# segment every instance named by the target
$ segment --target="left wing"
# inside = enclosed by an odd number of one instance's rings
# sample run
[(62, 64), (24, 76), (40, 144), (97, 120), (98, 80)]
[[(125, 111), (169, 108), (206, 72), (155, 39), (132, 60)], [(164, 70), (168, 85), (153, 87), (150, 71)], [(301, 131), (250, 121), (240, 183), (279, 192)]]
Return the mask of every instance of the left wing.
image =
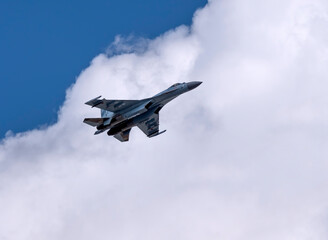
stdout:
[(142, 131), (149, 137), (153, 137), (165, 132), (166, 130), (159, 132), (159, 114), (157, 113), (153, 113), (148, 119), (143, 122), (142, 122), (138, 124), (137, 125), (141, 131)]
[(107, 111), (116, 112), (127, 108), (140, 102), (140, 100), (108, 100), (104, 98), (102, 99), (98, 99), (102, 96), (99, 96), (99, 97), (92, 99), (85, 103), (86, 104), (91, 106), (92, 107), (96, 107)]

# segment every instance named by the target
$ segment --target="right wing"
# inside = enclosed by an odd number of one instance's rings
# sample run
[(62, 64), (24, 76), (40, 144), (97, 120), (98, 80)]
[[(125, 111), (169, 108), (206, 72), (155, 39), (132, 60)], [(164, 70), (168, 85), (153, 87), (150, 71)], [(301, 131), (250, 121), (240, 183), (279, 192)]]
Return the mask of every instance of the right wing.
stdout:
[(165, 132), (166, 130), (159, 132), (159, 114), (157, 113), (153, 113), (148, 119), (143, 122), (142, 122), (138, 124), (137, 125), (141, 131), (142, 131), (149, 137), (153, 137)]
[(85, 103), (85, 104), (102, 109), (107, 111), (116, 112), (127, 108), (140, 102), (139, 100), (108, 100), (104, 98), (103, 99), (99, 99), (101, 96), (98, 97), (93, 99)]

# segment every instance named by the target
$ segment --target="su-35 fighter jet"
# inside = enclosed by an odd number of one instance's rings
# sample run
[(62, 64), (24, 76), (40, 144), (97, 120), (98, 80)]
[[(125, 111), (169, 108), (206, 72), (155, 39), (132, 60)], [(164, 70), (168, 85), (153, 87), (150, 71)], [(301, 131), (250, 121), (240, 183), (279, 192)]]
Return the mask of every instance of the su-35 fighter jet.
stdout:
[(132, 127), (137, 126), (149, 137), (153, 137), (165, 132), (166, 130), (159, 132), (159, 112), (164, 105), (178, 96), (195, 88), (203, 82), (190, 82), (186, 83), (177, 83), (165, 90), (152, 97), (140, 100), (114, 100), (100, 99), (101, 96), (84, 103), (93, 107), (101, 108), (101, 118), (85, 118), (83, 122), (97, 128), (97, 131), (93, 134), (98, 134), (108, 130), (107, 134), (114, 137), (120, 141), (124, 142), (129, 140), (129, 134)]

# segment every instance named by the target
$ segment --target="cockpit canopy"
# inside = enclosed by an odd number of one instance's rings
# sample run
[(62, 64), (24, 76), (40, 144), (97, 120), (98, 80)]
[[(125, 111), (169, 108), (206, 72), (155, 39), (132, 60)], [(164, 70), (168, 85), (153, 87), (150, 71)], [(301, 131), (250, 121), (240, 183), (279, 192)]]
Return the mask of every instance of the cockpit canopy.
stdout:
[(169, 88), (174, 87), (175, 87), (181, 84), (182, 83), (176, 83), (174, 84)]

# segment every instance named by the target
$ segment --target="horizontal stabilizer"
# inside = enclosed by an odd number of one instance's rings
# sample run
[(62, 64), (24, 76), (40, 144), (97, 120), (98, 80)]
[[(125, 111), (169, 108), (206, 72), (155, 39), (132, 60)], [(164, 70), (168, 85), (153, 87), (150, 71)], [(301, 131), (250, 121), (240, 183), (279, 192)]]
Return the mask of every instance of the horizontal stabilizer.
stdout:
[(113, 136), (116, 138), (116, 139), (122, 142), (125, 142), (129, 140), (129, 136), (131, 128), (129, 129), (128, 129)]
[(94, 127), (98, 126), (108, 119), (109, 118), (85, 118), (83, 122), (89, 125)]

